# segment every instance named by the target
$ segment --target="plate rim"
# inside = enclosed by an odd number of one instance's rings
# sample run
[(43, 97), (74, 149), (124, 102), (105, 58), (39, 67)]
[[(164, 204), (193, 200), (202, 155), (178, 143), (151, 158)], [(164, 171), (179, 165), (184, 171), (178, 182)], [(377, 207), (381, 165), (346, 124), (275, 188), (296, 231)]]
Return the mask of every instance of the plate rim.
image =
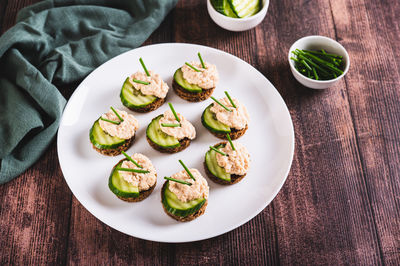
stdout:
[[(240, 58), (234, 55), (222, 50), (204, 45), (185, 43), (177, 43), (170, 42), (166, 43), (161, 43), (146, 45), (131, 49), (113, 57), (103, 63), (91, 71), (78, 85), (68, 100), (64, 108), (60, 121), (59, 127), (57, 131), (57, 149), (59, 165), (64, 179), (73, 195), (84, 208), (99, 221), (115, 230), (125, 234), (129, 236), (149, 241), (164, 243), (184, 243), (200, 241), (213, 238), (224, 234), (242, 226), (247, 223), (261, 213), (275, 198), (282, 188), (287, 179), (293, 163), (295, 148), (295, 135), (293, 121), (286, 103), (281, 95), (274, 85), (267, 79), (265, 75), (252, 65)], [(207, 235), (203, 237), (190, 240), (176, 241), (172, 240), (164, 241), (145, 238), (129, 233), (124, 230), (115, 227), (105, 222), (97, 216), (83, 204), (80, 196), (78, 197), (71, 188), (71, 186), (68, 180), (65, 176), (62, 163), (60, 159), (60, 136), (59, 132), (62, 126), (65, 115), (64, 115), (69, 106), (78, 93), (77, 93), (85, 82), (88, 79), (100, 68), (111, 61), (116, 60), (135, 50), (146, 49), (150, 49), (157, 46), (185, 46), (198, 47), (204, 49), (210, 49), (240, 61), (249, 67), (252, 68), (262, 76), (263, 81), (272, 87), (274, 92), (278, 97), (284, 106), (285, 114), (288, 118), (290, 123), (290, 136), (291, 140), (290, 145), (290, 161), (285, 172), (284, 177), (280, 182), (278, 188), (270, 195), (273, 195), (269, 201), (264, 202), (260, 208), (258, 208), (253, 212), (254, 214), (250, 215), (237, 224), (228, 227), (220, 232)]]

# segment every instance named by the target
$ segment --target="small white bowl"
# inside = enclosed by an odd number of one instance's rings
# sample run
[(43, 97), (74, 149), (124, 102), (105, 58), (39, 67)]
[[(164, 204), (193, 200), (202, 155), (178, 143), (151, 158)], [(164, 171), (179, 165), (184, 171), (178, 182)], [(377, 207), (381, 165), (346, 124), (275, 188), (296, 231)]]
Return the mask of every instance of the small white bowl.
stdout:
[[(310, 36), (304, 37), (298, 40), (290, 47), (288, 55), (289, 64), (292, 72), (297, 81), (303, 85), (310, 88), (315, 89), (324, 89), (328, 88), (332, 86), (338, 81), (344, 77), (348, 71), (350, 66), (350, 59), (348, 54), (345, 48), (341, 44), (334, 40), (328, 37), (315, 35), (316, 36)], [(316, 50), (323, 49), (329, 53), (337, 54), (343, 57), (344, 67), (343, 74), (334, 79), (328, 80), (317, 80), (311, 79), (301, 74), (295, 67), (295, 62), (289, 57), (295, 57), (291, 52), (297, 49)]]
[(252, 16), (245, 18), (232, 18), (224, 15), (216, 11), (212, 5), (210, 0), (207, 0), (207, 6), (208, 12), (213, 21), (218, 25), (223, 28), (227, 30), (239, 32), (237, 31), (245, 31), (255, 27), (263, 20), (266, 15), (268, 8), (269, 4), (269, 0), (263, 0), (263, 7), (259, 12)]

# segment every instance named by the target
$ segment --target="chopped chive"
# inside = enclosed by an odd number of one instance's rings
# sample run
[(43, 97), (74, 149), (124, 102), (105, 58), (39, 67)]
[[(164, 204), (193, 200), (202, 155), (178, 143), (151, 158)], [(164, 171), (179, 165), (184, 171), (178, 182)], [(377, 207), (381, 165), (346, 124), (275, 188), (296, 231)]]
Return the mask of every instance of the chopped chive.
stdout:
[(230, 136), (228, 132), (226, 136), (231, 146), (233, 151), (235, 151), (235, 148), (233, 144)]
[(198, 56), (200, 60), (201, 64), (204, 69), (206, 69), (206, 67), (201, 56), (200, 52), (198, 52)]
[[(302, 51), (314, 54), (322, 55), (330, 57), (338, 58), (342, 59), (340, 58), (344, 58), (342, 56), (333, 54), (329, 54), (324, 51), (325, 52), (321, 52), (309, 50), (304, 50)], [(323, 51), (323, 50), (324, 49), (320, 50)]]
[(295, 61), (296, 62), (300, 62), (297, 58), (291, 57), (290, 58), (290, 59)]
[(127, 159), (136, 165), (137, 167), (142, 168), (144, 168), (136, 162), (133, 158), (129, 156), (126, 152), (123, 151), (121, 152), (126, 158)]
[(169, 177), (164, 177), (164, 179), (175, 182), (182, 184), (188, 185), (191, 186), (192, 184), (188, 182), (181, 180), (176, 179)]
[(231, 110), (224, 105), (215, 98), (212, 96), (211, 95), (211, 99), (212, 99), (218, 104), (226, 110), (230, 112), (232, 112), (232, 110)]
[(135, 79), (132, 79), (133, 82), (145, 85), (149, 85), (151, 83), (149, 82), (143, 81)]
[(119, 121), (120, 122), (111, 120), (101, 117), (100, 118), (101, 120), (112, 123), (113, 124), (119, 125), (121, 122)]
[(161, 126), (164, 127), (179, 127), (182, 125), (178, 124), (175, 124), (161, 123)]
[(116, 167), (116, 170), (121, 171), (131, 172), (138, 173), (149, 173), (151, 172), (147, 170), (135, 169), (128, 168)]
[(235, 109), (236, 107), (236, 106), (232, 99), (231, 98), (228, 92), (226, 90), (225, 93), (230, 102)]
[(139, 60), (147, 76), (151, 76), (150, 75), (142, 59), (143, 58), (139, 58)]
[(173, 105), (170, 103), (168, 103), (169, 106), (175, 118), (179, 123), (180, 121), (180, 120), (178, 116), (177, 115), (177, 114), (174, 109)]
[(309, 70), (312, 70), (312, 68), (307, 64), (305, 60), (301, 60), (300, 62)]
[(191, 178), (196, 181), (196, 180), (190, 171), (182, 161), (183, 160), (179, 160), (180, 163)]
[(306, 54), (313, 59), (318, 62), (320, 62), (320, 63), (325, 65), (325, 66), (338, 73), (341, 74), (343, 73), (343, 71), (337, 68), (331, 63), (316, 56), (310, 53), (305, 52), (305, 54)]
[(123, 118), (122, 120), (122, 118), (112, 106), (110, 108), (115, 114), (122, 123), (124, 120)]
[(318, 80), (319, 80), (319, 78), (317, 74), (316, 70), (314, 67), (312, 68), (314, 75), (315, 79)]
[(223, 152), (212, 146), (209, 146), (209, 148), (220, 154), (224, 156), (227, 156), (227, 154)]
[(190, 67), (197, 72), (201, 72), (201, 71), (187, 62), (185, 62), (186, 65)]

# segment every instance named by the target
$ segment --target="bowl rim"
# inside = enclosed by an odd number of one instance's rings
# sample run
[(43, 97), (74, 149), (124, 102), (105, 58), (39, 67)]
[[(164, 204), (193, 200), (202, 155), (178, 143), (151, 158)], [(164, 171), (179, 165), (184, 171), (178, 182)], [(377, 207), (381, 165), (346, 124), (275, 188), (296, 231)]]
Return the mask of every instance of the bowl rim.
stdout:
[(258, 17), (263, 16), (261, 15), (267, 8), (268, 10), (269, 2), (271, 1), (267, 0), (263, 0), (263, 5), (262, 9), (257, 12), (256, 14), (249, 17), (243, 18), (234, 18), (226, 16), (218, 12), (214, 7), (211, 2), (211, 0), (207, 0), (207, 4), (211, 6), (211, 8), (216, 15), (223, 19), (225, 19), (228, 21), (240, 21), (244, 22), (252, 20), (257, 18)]
[[(342, 45), (337, 41), (331, 38), (325, 36), (319, 35), (311, 35), (300, 38), (293, 43), (289, 49), (288, 55), (288, 59), (290, 67), (303, 78), (306, 80), (316, 83), (320, 84), (324, 84), (328, 83), (335, 82), (343, 78), (347, 73), (349, 69), (350, 65), (350, 58), (348, 53), (344, 46)], [(296, 69), (294, 65), (294, 60), (290, 59), (291, 55), (291, 51), (294, 50), (294, 46), (300, 41), (306, 39), (310, 39), (312, 38), (316, 38), (323, 39), (326, 41), (332, 42), (336, 44), (343, 52), (346, 59), (346, 64), (345, 69), (344, 69), (342, 74), (336, 78), (328, 80), (317, 80), (309, 78), (305, 76)]]

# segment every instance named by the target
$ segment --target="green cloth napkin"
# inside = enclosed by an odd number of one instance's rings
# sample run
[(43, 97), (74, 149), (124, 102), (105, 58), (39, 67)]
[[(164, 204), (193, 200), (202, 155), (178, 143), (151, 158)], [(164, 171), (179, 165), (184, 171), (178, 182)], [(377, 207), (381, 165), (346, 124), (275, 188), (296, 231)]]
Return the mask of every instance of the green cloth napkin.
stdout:
[(120, 0), (116, 1), (74, 0), (59, 1), (54, 0), (41, 2), (21, 10), (18, 15), (17, 24), (0, 37), (0, 184), (5, 183), (23, 172), (35, 162), (44, 152), (56, 134), (66, 101), (55, 86), (64, 86), (82, 79), (103, 62), (121, 53), (141, 45), (158, 26), (164, 18), (175, 5), (178, 0)]

